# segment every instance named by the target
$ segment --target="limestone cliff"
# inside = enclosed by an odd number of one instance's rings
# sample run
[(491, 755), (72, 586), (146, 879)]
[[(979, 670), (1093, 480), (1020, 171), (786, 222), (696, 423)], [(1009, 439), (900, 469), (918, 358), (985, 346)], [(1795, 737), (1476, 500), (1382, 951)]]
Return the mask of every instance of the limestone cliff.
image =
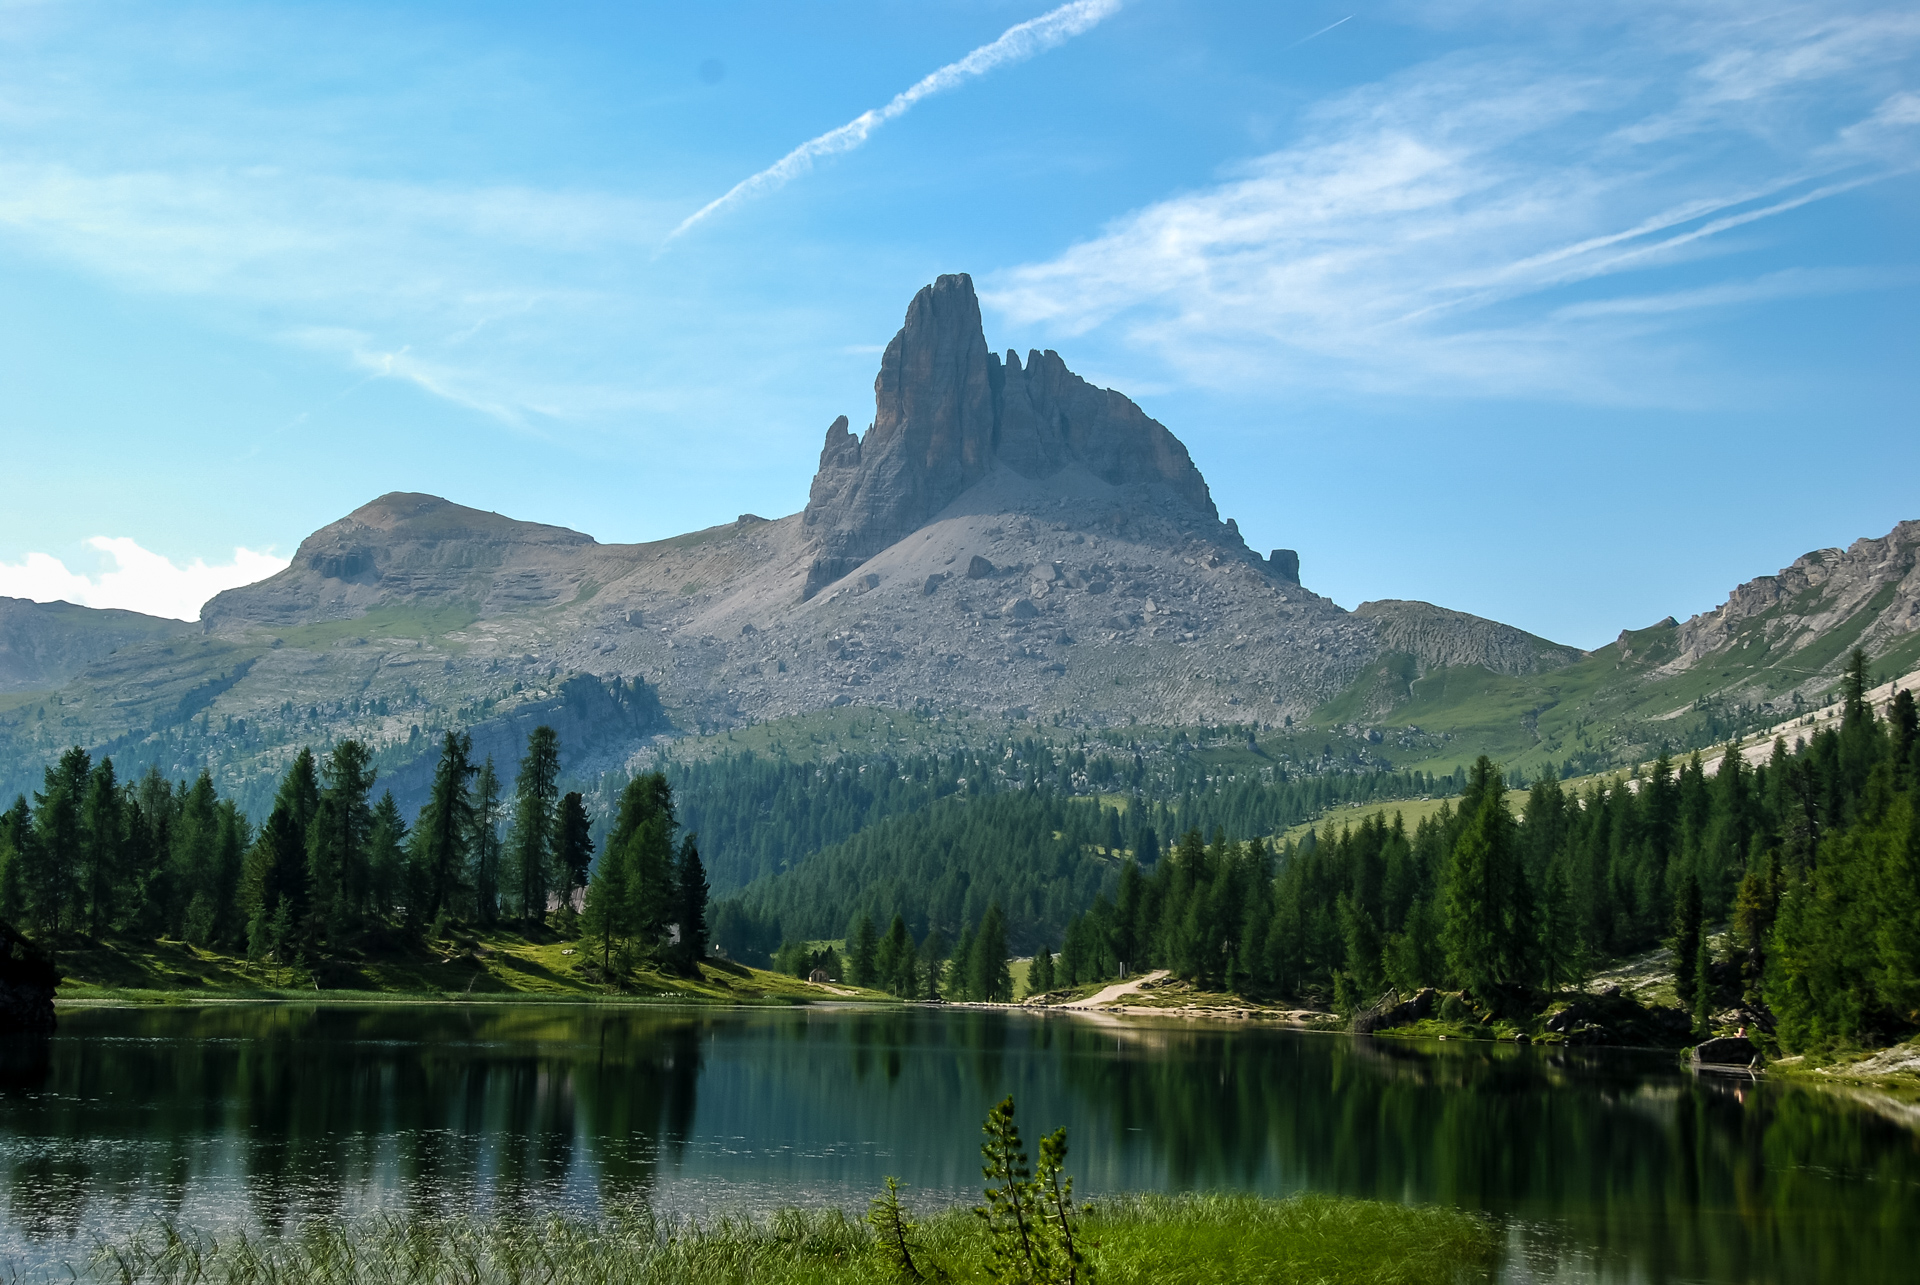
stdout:
[[(1830, 548), (1807, 553), (1775, 575), (1758, 577), (1736, 588), (1719, 608), (1692, 617), (1677, 627), (1677, 656), (1667, 667), (1675, 671), (1690, 668), (1708, 658), (1736, 649), (1745, 655), (1791, 656), (1842, 630), (1874, 657), (1885, 654), (1920, 629), (1920, 521), (1904, 521), (1883, 537), (1857, 540), (1846, 549)], [(1824, 647), (1819, 668), (1836, 673), (1846, 650)]]
[(1069, 371), (1056, 352), (1031, 352), (1025, 366), (1010, 349), (1003, 364), (986, 346), (979, 306), (969, 275), (944, 275), (915, 295), (902, 328), (886, 348), (875, 384), (875, 418), (863, 439), (854, 437), (843, 415), (829, 427), (803, 520), (817, 547), (802, 594), (807, 598), (922, 526), (1000, 466), (1036, 482), (1077, 463), (1110, 486), (1147, 485), (1216, 523), (1219, 517), (1206, 484), (1179, 440), (1120, 393), (1094, 387)]

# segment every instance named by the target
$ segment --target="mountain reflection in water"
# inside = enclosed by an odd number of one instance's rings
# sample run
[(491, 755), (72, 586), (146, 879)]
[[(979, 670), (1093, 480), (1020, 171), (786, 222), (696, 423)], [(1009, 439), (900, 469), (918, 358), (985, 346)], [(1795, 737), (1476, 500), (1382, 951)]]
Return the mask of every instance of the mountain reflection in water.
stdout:
[(1106, 1023), (976, 1010), (721, 1010), (572, 1006), (218, 1006), (196, 1009), (86, 1009), (65, 1014), (58, 1036), (0, 1051), (0, 1248), (14, 1264), (50, 1264), (161, 1215), (200, 1227), (280, 1230), (317, 1215), (575, 1212), (643, 1202), (679, 1214), (755, 1211), (792, 1203), (860, 1207), (886, 1174), (898, 1174), (922, 1203), (970, 1201), (978, 1180), (978, 1124), (990, 1104), (1011, 1091), (1028, 1132), (1067, 1124), (1081, 1192), (1228, 1187), (1280, 1194), (1304, 1189), (1483, 1210), (1512, 1224), (1516, 1242), (1604, 1277), (1727, 1281), (1906, 1280), (1920, 1227), (1920, 1132), (1900, 1103), (1787, 1086), (1692, 1079), (1668, 1055), (1355, 1039), (1244, 1027)]

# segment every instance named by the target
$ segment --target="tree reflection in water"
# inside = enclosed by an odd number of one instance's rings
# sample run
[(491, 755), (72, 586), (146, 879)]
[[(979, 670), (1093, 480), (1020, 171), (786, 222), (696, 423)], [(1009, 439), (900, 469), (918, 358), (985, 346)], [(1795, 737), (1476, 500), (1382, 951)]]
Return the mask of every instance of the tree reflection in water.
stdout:
[(1012, 1092), (1035, 1127), (1069, 1126), (1079, 1190), (1236, 1188), (1278, 1193), (1307, 1189), (1478, 1209), (1513, 1221), (1522, 1239), (1646, 1280), (1898, 1279), (1907, 1271), (1920, 1215), (1920, 1137), (1897, 1104), (1787, 1086), (1693, 1080), (1664, 1055), (1459, 1043), (1419, 1044), (1172, 1022), (1126, 1025), (978, 1010), (712, 1010), (623, 1007), (240, 1006), (72, 1012), (53, 1040), (0, 1053), (0, 1158), (6, 1190), (0, 1250), (42, 1260), (165, 1213), (191, 1223), (285, 1228), (312, 1216), (577, 1211), (644, 1202), (715, 1212), (797, 1203), (860, 1205), (888, 1172), (902, 1176), (923, 1201), (970, 1200), (978, 1183), (977, 1132), (987, 1106)]

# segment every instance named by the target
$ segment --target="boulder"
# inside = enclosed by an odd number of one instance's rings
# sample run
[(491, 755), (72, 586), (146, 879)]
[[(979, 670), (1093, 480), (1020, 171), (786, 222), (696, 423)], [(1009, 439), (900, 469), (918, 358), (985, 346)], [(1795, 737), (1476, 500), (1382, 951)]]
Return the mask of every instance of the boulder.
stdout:
[(1021, 620), (1031, 620), (1039, 615), (1039, 610), (1030, 598), (1020, 597), (1008, 601), (1002, 608), (1003, 617)]
[(1752, 1041), (1742, 1036), (1726, 1036), (1706, 1040), (1695, 1048), (1692, 1060), (1695, 1065), (1746, 1067), (1751, 1065), (1758, 1055), (1759, 1050)]
[(984, 557), (979, 555), (973, 555), (970, 560), (964, 577), (969, 580), (978, 580), (991, 577), (995, 574), (996, 569), (992, 563)]

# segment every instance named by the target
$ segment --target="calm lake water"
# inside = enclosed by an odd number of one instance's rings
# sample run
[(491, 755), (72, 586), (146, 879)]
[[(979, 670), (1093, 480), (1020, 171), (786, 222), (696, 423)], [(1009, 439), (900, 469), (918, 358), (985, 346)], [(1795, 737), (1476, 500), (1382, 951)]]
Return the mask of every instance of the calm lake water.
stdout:
[(1651, 1281), (1911, 1281), (1920, 1278), (1920, 1128), (1893, 1102), (1808, 1089), (1694, 1080), (1665, 1055), (1377, 1040), (1169, 1022), (1116, 1024), (993, 1011), (719, 1010), (503, 1006), (225, 1006), (67, 1011), (52, 1040), (0, 1052), (0, 1251), (14, 1267), (43, 1268), (162, 1215), (207, 1228), (284, 1228), (301, 1220), (385, 1211), (594, 1210), (607, 1202), (643, 1201), (678, 1215), (830, 1203), (858, 1210), (887, 1174), (898, 1175), (924, 1204), (971, 1200), (978, 1180), (978, 1124), (993, 1101), (1013, 1092), (1028, 1137), (1064, 1123), (1080, 1192), (1237, 1188), (1275, 1194), (1311, 1190), (1486, 1211), (1509, 1227), (1509, 1277)]

